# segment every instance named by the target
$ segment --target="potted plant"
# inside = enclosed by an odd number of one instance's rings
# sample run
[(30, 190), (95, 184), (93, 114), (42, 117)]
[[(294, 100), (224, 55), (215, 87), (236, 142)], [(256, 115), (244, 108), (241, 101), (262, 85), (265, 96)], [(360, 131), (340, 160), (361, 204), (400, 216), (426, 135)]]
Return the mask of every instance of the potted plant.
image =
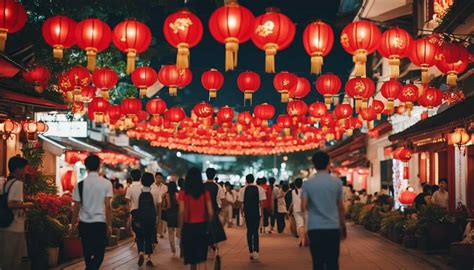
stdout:
[(417, 239), (415, 235), (417, 230), (418, 225), (418, 221), (417, 219), (412, 217), (412, 218), (407, 219), (405, 223), (404, 230), (404, 234), (402, 242), (403, 246), (409, 248), (416, 248), (417, 246)]
[(361, 210), (364, 205), (365, 204), (360, 203), (356, 203), (350, 206), (348, 211), (350, 218), (355, 224), (359, 224), (359, 222), (358, 218)]
[(455, 226), (448, 216), (446, 209), (434, 204), (428, 204), (421, 207), (418, 214), (418, 224), (417, 235), (418, 241), (417, 246), (421, 249), (427, 251), (445, 249), (447, 249), (450, 243), (454, 241), (452, 232), (456, 230)]
[(359, 218), (361, 222), (362, 225), (364, 225), (364, 228), (368, 230), (373, 232), (377, 232), (380, 228), (381, 220), (381, 216), (380, 209), (371, 203), (370, 205), (365, 205), (360, 213), (360, 217)]
[(394, 225), (398, 218), (401, 214), (397, 211), (390, 211), (382, 215), (381, 226), (380, 231), (382, 235), (388, 238), (392, 237), (391, 236), (391, 232)]
[(67, 259), (71, 259), (82, 258), (83, 256), (83, 252), (81, 239), (80, 239), (78, 231), (76, 226), (76, 229), (72, 230), (69, 230), (63, 240), (63, 249), (64, 257)]
[(391, 235), (392, 242), (393, 241), (397, 243), (402, 244), (403, 240), (404, 232), (404, 227), (407, 220), (404, 215), (399, 215), (401, 216), (398, 216), (392, 228)]

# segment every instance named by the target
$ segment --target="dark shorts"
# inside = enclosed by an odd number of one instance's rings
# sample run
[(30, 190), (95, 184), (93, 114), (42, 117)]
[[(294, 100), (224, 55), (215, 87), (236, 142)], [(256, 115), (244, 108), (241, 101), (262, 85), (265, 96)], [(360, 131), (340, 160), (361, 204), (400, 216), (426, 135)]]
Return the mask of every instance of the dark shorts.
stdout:
[(204, 222), (205, 223), (184, 223), (182, 231), (182, 247), (184, 259), (184, 264), (196, 264), (207, 260), (208, 246), (208, 241), (209, 241), (207, 233), (208, 223)]

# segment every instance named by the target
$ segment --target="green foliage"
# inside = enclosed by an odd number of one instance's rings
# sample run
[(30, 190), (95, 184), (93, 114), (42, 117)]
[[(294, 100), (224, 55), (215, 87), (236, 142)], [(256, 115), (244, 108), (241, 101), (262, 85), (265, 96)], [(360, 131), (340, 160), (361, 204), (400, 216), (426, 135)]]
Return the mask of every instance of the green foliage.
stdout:
[(24, 192), (26, 196), (32, 196), (41, 192), (46, 193), (53, 194), (57, 194), (57, 188), (55, 182), (54, 176), (47, 176), (40, 174), (34, 177), (26, 177), (25, 182), (24, 188)]
[(112, 227), (115, 228), (126, 227), (129, 214), (128, 208), (127, 205), (127, 201), (124, 193), (118, 193), (120, 194), (115, 194), (113, 198), (111, 203), (112, 205)]
[(367, 229), (374, 232), (379, 230), (382, 218), (381, 213), (379, 208), (375, 207), (372, 205), (365, 205), (362, 209), (359, 215), (359, 219), (361, 224)]
[(447, 210), (435, 204), (428, 204), (422, 206), (419, 211), (417, 216), (418, 220), (418, 226), (416, 234), (422, 236), (426, 235), (428, 233), (428, 229), (431, 225), (436, 224), (442, 224), (447, 222)]
[(410, 218), (412, 219), (408, 219), (405, 223), (404, 230), (404, 235), (410, 236), (414, 236), (416, 233), (418, 226), (418, 220), (413, 218)]
[(349, 218), (356, 223), (359, 223), (359, 215), (361, 211), (364, 204), (360, 203), (356, 203), (354, 204), (349, 206), (348, 213)]
[(42, 147), (28, 143), (23, 145), (22, 151), (24, 158), (28, 160), (28, 165), (29, 165), (35, 168), (38, 168), (42, 166), (44, 151)]
[(381, 226), (380, 230), (383, 235), (388, 236), (389, 234), (395, 226), (401, 231), (403, 227), (405, 219), (403, 215), (400, 211), (396, 210), (398, 211), (390, 211), (386, 213), (384, 213), (381, 222)]

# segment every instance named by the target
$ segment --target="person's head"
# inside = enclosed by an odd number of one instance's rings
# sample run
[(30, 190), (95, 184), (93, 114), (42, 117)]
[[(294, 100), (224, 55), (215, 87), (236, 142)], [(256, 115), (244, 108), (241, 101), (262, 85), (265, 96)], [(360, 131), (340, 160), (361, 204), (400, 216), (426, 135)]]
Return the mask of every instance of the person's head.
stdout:
[(437, 191), (441, 188), (437, 185), (432, 185), (431, 188), (431, 194), (435, 194), (433, 193)]
[(318, 170), (327, 170), (329, 166), (329, 162), (330, 160), (329, 156), (326, 152), (320, 151), (318, 151), (313, 155), (312, 160), (313, 164), (317, 171)]
[(441, 178), (439, 181), (439, 185), (440, 189), (445, 191), (446, 189), (447, 191), (448, 185), (448, 179), (446, 178)]
[(227, 181), (224, 183), (224, 187), (225, 187), (227, 191), (231, 191), (232, 189), (232, 187), (229, 181)]
[(294, 183), (290, 183), (289, 186), (290, 189), (293, 190), (295, 189), (295, 184)]
[(163, 182), (164, 177), (162, 173), (160, 172), (156, 172), (155, 175), (155, 182), (158, 186), (159, 185)]
[(289, 185), (285, 183), (284, 184), (283, 183), (281, 187), (283, 192), (287, 192), (289, 189)]
[(206, 173), (207, 180), (214, 180), (216, 176), (217, 172), (214, 168), (207, 168), (205, 173)]
[(250, 174), (246, 175), (246, 182), (247, 184), (251, 184), (254, 183), (255, 179), (253, 174)]
[(137, 169), (133, 169), (130, 173), (130, 178), (131, 176), (132, 181), (136, 182), (140, 181), (140, 180), (142, 176), (141, 171)]
[(374, 195), (375, 197), (378, 196), (378, 192), (375, 192)]
[(144, 173), (141, 177), (141, 182), (144, 187), (150, 187), (154, 182), (154, 178), (153, 174), (149, 173)]
[(343, 176), (345, 177), (340, 177), (341, 183), (342, 181), (343, 186), (346, 186), (347, 184), (347, 177)]
[(11, 157), (8, 162), (8, 167), (10, 174), (16, 178), (23, 179), (24, 175), (24, 170), (28, 162), (27, 160), (23, 158), (18, 156), (13, 156), (15, 157)]
[(97, 155), (91, 154), (85, 159), (84, 163), (87, 170), (87, 171), (92, 172), (96, 172), (99, 170), (100, 166), (100, 159)]
[(296, 188), (300, 189), (302, 187), (303, 183), (303, 182), (302, 178), (296, 178), (294, 182)]
[(424, 184), (423, 187), (423, 193), (430, 193), (431, 191), (431, 185), (427, 184)]
[(185, 182), (184, 178), (180, 177), (177, 181), (177, 184), (180, 189), (183, 189), (184, 187), (184, 182)]
[(197, 198), (205, 191), (202, 177), (201, 172), (198, 168), (194, 167), (190, 169), (189, 169), (186, 175), (185, 180), (185, 193)]
[(168, 193), (174, 193), (178, 192), (177, 185), (178, 184), (174, 181), (170, 181), (168, 184)]
[(221, 187), (225, 187), (224, 186), (225, 183), (222, 181), (218, 182), (218, 183)]
[(113, 181), (113, 185), (115, 189), (122, 189), (123, 187), (123, 186), (119, 181), (118, 179), (117, 179)]
[(269, 180), (269, 184), (273, 186), (275, 184), (276, 180), (276, 178), (274, 177), (270, 177)]

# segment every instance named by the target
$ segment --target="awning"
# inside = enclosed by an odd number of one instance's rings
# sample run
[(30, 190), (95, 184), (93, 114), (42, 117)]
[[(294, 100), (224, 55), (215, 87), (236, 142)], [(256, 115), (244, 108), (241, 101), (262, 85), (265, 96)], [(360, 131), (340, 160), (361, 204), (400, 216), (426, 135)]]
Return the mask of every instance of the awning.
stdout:
[(142, 150), (138, 147), (126, 146), (121, 146), (130, 154), (128, 155), (134, 156), (140, 159), (154, 159), (154, 156), (149, 153)]
[(64, 104), (55, 103), (42, 98), (34, 97), (30, 96), (9, 91), (2, 88), (0, 91), (0, 98), (2, 101), (19, 104), (32, 106), (40, 108), (48, 109), (61, 110), (67, 110), (68, 106)]
[(367, 134), (363, 133), (358, 133), (344, 140), (337, 143), (333, 146), (328, 149), (328, 153), (331, 158), (336, 165), (339, 166), (351, 168), (362, 166), (364, 167), (368, 167), (368, 162), (366, 156)]
[(63, 137), (51, 137), (43, 135), (38, 136), (43, 142), (43, 148), (44, 150), (56, 155), (59, 156), (67, 151), (79, 151), (92, 153), (96, 153), (101, 151), (102, 149), (71, 137), (67, 138)]

